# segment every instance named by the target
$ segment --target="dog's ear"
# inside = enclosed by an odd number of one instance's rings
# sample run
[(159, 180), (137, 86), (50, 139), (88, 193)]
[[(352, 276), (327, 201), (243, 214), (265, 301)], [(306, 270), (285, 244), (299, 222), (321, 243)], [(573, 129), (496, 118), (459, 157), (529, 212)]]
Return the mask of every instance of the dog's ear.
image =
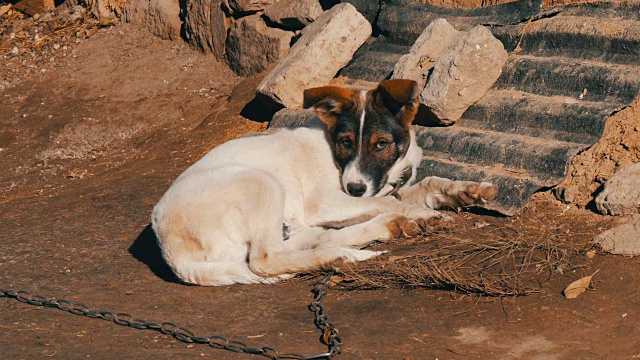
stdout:
[(374, 92), (373, 97), (375, 106), (380, 110), (385, 109), (395, 116), (402, 125), (407, 127), (413, 122), (419, 106), (419, 95), (420, 91), (416, 82), (412, 80), (402, 79), (383, 80)]
[(353, 106), (352, 91), (339, 87), (333, 86), (317, 87), (304, 90), (304, 100), (303, 104), (304, 108), (308, 108), (313, 107), (320, 120), (330, 129), (334, 126), (337, 120), (337, 115)]

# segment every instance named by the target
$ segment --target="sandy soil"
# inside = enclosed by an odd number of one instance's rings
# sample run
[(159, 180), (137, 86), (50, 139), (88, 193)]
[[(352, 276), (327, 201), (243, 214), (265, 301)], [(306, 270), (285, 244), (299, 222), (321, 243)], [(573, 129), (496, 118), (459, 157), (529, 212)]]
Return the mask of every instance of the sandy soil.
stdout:
[(593, 200), (602, 189), (604, 183), (612, 177), (618, 169), (627, 167), (640, 161), (640, 98), (638, 98), (626, 108), (608, 118), (602, 138), (593, 146), (572, 159), (567, 176), (561, 185), (556, 190), (560, 198), (567, 203), (573, 203), (583, 207), (589, 206), (593, 207)]
[[(246, 132), (263, 130), (266, 124), (246, 118), (259, 118), (246, 107), (260, 78), (239, 79), (225, 66), (179, 42), (162, 41), (131, 26), (105, 27), (75, 47), (75, 55), (50, 71), (33, 75), (0, 93), (0, 288), (20, 289), (86, 303), (96, 308), (123, 311), (148, 320), (176, 322), (204, 335), (221, 334), (257, 345), (269, 345), (286, 352), (316, 353), (324, 351), (308, 310), (311, 280), (299, 280), (271, 286), (233, 286), (218, 288), (186, 286), (174, 282), (160, 258), (148, 225), (151, 209), (175, 177), (212, 147)], [(579, 253), (575, 259), (580, 266), (555, 274), (550, 282), (541, 285), (542, 292), (532, 296), (501, 299), (462, 295), (446, 290), (392, 288), (373, 291), (331, 291), (326, 300), (327, 312), (344, 340), (342, 359), (630, 359), (640, 357), (640, 296), (640, 260), (600, 255), (590, 259)], [(121, 327), (108, 322), (79, 317), (57, 310), (31, 307), (9, 299), (0, 299), (0, 353), (7, 358), (107, 359), (112, 358), (197, 358), (236, 359), (251, 357), (187, 344), (157, 333)], [(470, 213), (452, 214), (455, 223), (470, 229), (459, 236), (480, 237), (492, 227), (477, 227), (472, 224), (487, 222), (498, 228), (509, 226), (515, 228), (507, 237), (553, 237), (584, 244), (610, 226), (612, 219), (557, 202), (548, 194), (542, 194), (515, 218), (504, 218)], [(560, 291), (571, 282), (597, 270), (592, 289), (574, 300), (565, 300)], [(527, 231), (533, 226), (549, 229), (541, 232)]]

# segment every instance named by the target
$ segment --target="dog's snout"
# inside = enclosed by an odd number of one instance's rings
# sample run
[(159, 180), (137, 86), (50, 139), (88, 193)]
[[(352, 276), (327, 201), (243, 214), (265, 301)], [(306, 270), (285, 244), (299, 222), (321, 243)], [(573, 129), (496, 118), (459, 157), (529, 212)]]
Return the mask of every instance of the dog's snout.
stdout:
[(362, 183), (350, 183), (348, 184), (347, 185), (347, 191), (351, 196), (360, 197), (366, 192), (367, 188), (366, 184)]

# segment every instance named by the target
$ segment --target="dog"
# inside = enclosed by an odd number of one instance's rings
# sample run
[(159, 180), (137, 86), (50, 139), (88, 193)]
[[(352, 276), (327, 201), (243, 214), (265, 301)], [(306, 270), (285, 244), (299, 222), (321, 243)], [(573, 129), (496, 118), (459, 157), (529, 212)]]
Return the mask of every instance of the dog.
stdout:
[(208, 286), (263, 283), (270, 284), (302, 272), (334, 268), (372, 258), (384, 252), (359, 248), (376, 241), (384, 242), (403, 236), (414, 236), (420, 233), (430, 219), (443, 217), (436, 209), (446, 206), (455, 207), (486, 203), (496, 196), (498, 188), (491, 184), (429, 177), (412, 186), (422, 155), (411, 126), (419, 105), (417, 84), (410, 80), (385, 80), (372, 90), (355, 90), (331, 86), (304, 90), (304, 108), (314, 108), (319, 125), (280, 130), (272, 134), (232, 140), (213, 149), (179, 176), (153, 209), (152, 225), (164, 258), (179, 279), (186, 283)]

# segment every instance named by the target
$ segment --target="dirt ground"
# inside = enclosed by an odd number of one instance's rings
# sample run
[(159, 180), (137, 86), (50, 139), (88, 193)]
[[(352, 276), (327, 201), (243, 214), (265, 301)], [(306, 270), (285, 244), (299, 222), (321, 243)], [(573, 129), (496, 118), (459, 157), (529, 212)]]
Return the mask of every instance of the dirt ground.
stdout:
[[(220, 334), (255, 345), (270, 345), (284, 352), (317, 353), (325, 351), (307, 308), (312, 281), (303, 279), (267, 286), (194, 287), (176, 283), (161, 261), (148, 225), (151, 209), (176, 176), (214, 146), (248, 131), (262, 131), (267, 125), (247, 105), (260, 78), (241, 79), (211, 57), (202, 55), (180, 42), (163, 41), (130, 26), (120, 25), (101, 29), (74, 47), (74, 53), (45, 72), (35, 72), (0, 93), (0, 288), (23, 289), (49, 296), (83, 302), (95, 308), (130, 312), (135, 317), (157, 321), (173, 321), (203, 335)], [(640, 359), (640, 259), (598, 255), (590, 259), (582, 252), (574, 254), (574, 268), (556, 270), (550, 282), (542, 284), (540, 293), (524, 297), (499, 299), (460, 294), (452, 290), (398, 289), (345, 291), (333, 288), (325, 302), (331, 321), (339, 328), (344, 344), (341, 359)], [(0, 353), (2, 358), (110, 359), (115, 358), (194, 358), (239, 359), (252, 357), (196, 345), (189, 345), (157, 333), (122, 327), (100, 320), (79, 317), (58, 310), (33, 307), (5, 298), (0, 299)], [(555, 201), (550, 194), (540, 194), (522, 213), (510, 218), (470, 213), (451, 214), (463, 237), (480, 238), (496, 228), (513, 228), (507, 237), (520, 238), (549, 237), (583, 247), (596, 234), (610, 227), (616, 220)], [(596, 271), (592, 289), (571, 301), (560, 293), (570, 282)]]
[(583, 207), (592, 205), (592, 201), (602, 189), (605, 183), (615, 174), (618, 169), (627, 167), (640, 161), (640, 98), (638, 98), (626, 108), (610, 117), (607, 121), (602, 138), (590, 148), (574, 157), (571, 163), (565, 179), (555, 190), (564, 202), (576, 204)]

